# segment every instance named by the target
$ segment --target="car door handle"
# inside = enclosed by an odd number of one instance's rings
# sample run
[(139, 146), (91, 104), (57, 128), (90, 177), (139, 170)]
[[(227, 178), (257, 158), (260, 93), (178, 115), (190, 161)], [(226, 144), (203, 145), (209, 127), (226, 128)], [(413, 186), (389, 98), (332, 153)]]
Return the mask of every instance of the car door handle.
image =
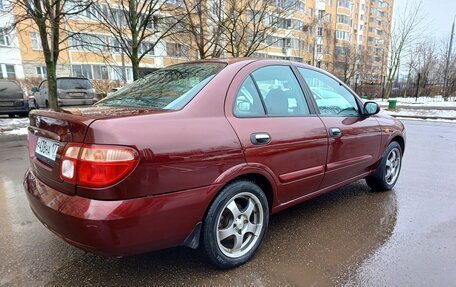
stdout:
[(269, 143), (271, 139), (269, 134), (264, 132), (258, 132), (260, 133), (255, 133), (251, 134), (250, 139), (252, 144), (256, 145), (267, 144)]
[(334, 127), (333, 128), (329, 128), (329, 135), (334, 138), (340, 137), (342, 134), (341, 130), (339, 129), (341, 128)]

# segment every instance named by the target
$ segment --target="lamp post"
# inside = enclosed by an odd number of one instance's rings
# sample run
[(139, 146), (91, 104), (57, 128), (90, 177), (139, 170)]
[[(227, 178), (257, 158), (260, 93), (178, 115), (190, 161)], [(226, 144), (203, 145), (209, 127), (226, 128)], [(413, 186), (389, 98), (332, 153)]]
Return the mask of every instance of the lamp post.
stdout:
[(448, 78), (450, 62), (451, 58), (453, 41), (455, 26), (456, 19), (456, 15), (455, 14), (453, 21), (450, 38), (448, 49), (446, 65), (445, 66), (444, 82), (443, 93), (444, 98), (445, 100), (448, 96)]

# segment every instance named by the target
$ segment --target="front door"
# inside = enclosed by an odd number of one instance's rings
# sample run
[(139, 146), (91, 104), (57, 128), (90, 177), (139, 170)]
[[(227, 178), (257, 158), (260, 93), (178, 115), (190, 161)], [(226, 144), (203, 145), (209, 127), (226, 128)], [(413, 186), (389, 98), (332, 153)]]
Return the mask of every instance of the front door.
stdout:
[(325, 127), (317, 115), (310, 109), (303, 92), (293, 71), (289, 65), (268, 64), (261, 62), (248, 65), (238, 73), (229, 89), (225, 109), (227, 117), (240, 139), (245, 155), (248, 164), (260, 166), (275, 177), (278, 188), (278, 199), (281, 203), (289, 201), (317, 190), (323, 180), (327, 151), (327, 135)]
[(360, 105), (355, 97), (344, 85), (334, 78), (324, 73), (311, 69), (302, 67), (298, 67), (298, 71), (304, 79), (315, 101), (319, 115), (325, 126), (329, 136), (328, 156), (325, 177), (322, 183), (321, 188), (329, 187), (336, 184), (353, 178), (366, 173), (371, 170), (377, 159), (379, 154), (381, 139), (381, 132), (379, 124), (375, 117), (366, 117), (362, 115)]

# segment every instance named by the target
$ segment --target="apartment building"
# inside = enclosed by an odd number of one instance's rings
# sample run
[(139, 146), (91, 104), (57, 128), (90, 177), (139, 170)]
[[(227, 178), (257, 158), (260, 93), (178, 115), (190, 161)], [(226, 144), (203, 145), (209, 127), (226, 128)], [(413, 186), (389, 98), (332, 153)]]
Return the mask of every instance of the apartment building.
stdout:
[[(380, 83), (386, 73), (386, 65), (391, 27), (393, 0), (305, 0), (300, 1), (278, 0), (272, 3), (278, 7), (293, 7), (278, 21), (274, 22), (277, 29), (252, 56), (291, 60), (305, 63), (323, 68), (350, 82), (365, 82)], [(92, 11), (86, 11), (80, 15), (72, 16), (65, 25), (74, 32), (89, 31), (83, 40), (81, 37), (67, 40), (66, 49), (61, 52), (57, 72), (58, 76), (82, 76), (95, 80), (125, 80), (129, 82), (133, 80), (131, 65), (127, 57), (113, 45), (105, 47), (100, 43), (99, 47), (88, 46), (87, 43), (96, 43), (102, 38), (108, 43), (110, 35), (96, 22), (97, 14)], [(27, 77), (45, 78), (46, 74), (41, 45), (37, 32), (31, 29), (30, 23), (21, 23), (15, 31), (7, 33), (0, 29), (0, 54), (1, 74), (4, 78), (13, 76), (11, 66), (14, 65), (14, 76), (18, 78)], [(176, 41), (169, 39), (162, 40), (141, 60), (140, 67), (143, 71), (197, 58), (196, 48), (185, 36)], [(178, 8), (182, 5), (182, 0), (172, 0), (168, 3)], [(146, 41), (141, 49), (147, 49), (149, 45)], [(7, 17), (1, 16), (0, 27)], [(120, 17), (114, 13), (113, 17)], [(267, 19), (264, 24), (269, 25)]]
[(308, 0), (299, 2), (289, 19), (285, 20), (279, 32), (268, 41), (269, 47), (256, 53), (257, 56), (298, 61), (319, 67), (334, 73), (342, 79), (349, 78), (350, 83), (358, 82), (381, 83), (386, 73), (386, 67), (392, 20), (393, 0)]
[(24, 78), (24, 73), (22, 63), (21, 52), (20, 50), (19, 39), (15, 29), (11, 29), (10, 27), (13, 22), (13, 16), (7, 12), (9, 9), (9, 3), (5, 2), (4, 0), (0, 0), (0, 79), (5, 78)]

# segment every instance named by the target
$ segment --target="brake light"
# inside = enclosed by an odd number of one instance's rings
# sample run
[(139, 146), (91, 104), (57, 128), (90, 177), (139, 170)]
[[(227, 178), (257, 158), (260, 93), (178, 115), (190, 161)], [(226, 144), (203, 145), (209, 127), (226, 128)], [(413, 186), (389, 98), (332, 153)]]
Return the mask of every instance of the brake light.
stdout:
[(120, 146), (98, 145), (85, 145), (74, 143), (69, 143), (64, 150), (61, 163), (60, 176), (64, 181), (86, 187), (93, 187), (95, 188), (106, 187), (120, 181), (134, 169), (138, 161), (138, 153), (132, 148)]

